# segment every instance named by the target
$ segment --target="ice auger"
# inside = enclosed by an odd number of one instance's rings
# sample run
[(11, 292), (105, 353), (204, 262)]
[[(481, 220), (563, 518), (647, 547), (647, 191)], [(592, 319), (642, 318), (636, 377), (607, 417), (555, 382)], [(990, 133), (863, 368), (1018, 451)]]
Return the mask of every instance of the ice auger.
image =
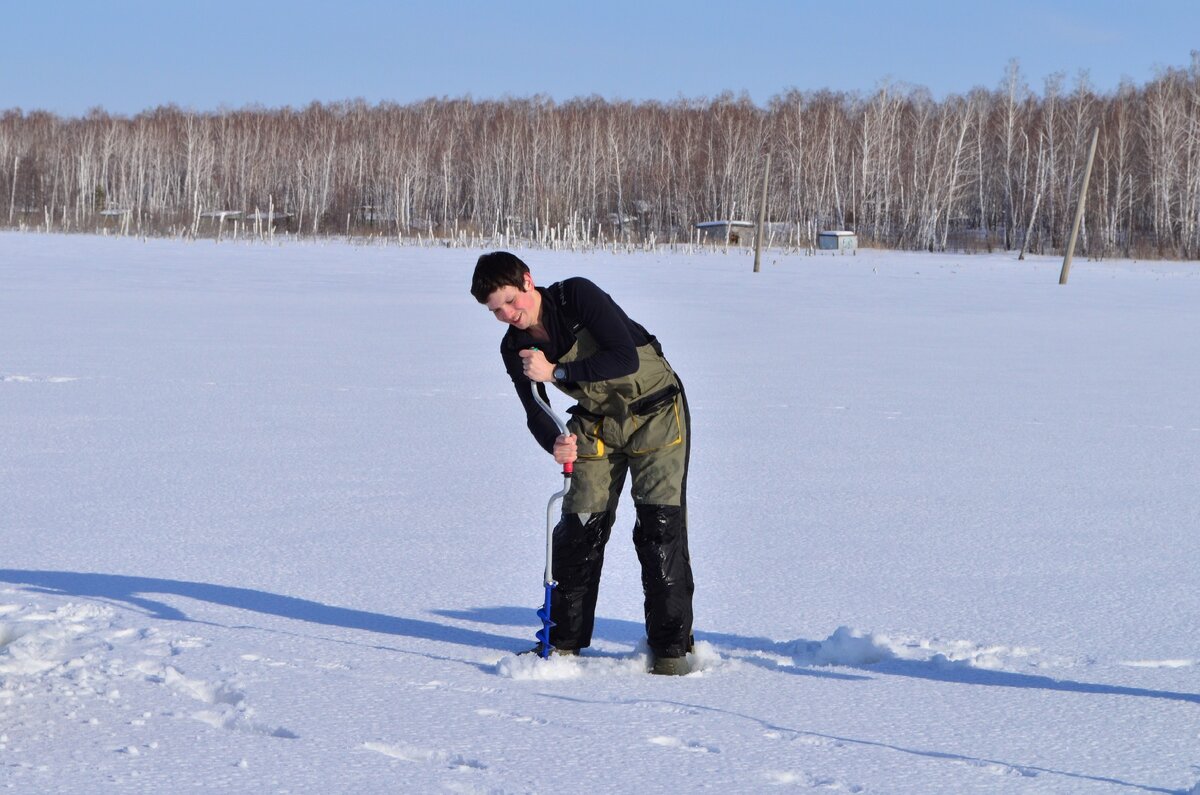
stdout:
[[(547, 508), (546, 556), (544, 579), (544, 605), (536, 612), (542, 623), (541, 629), (535, 635), (539, 642), (538, 653), (543, 658), (548, 658), (552, 651), (550, 640), (550, 630), (555, 624), (551, 618), (551, 593), (558, 584), (553, 578), (552, 570), (553, 556), (553, 531), (555, 524), (554, 506), (556, 501), (564, 497), (570, 489), (573, 475), (573, 463), (564, 463), (562, 473), (564, 480), (562, 489), (551, 496)], [(566, 426), (539, 393), (538, 383), (531, 382), (532, 398), (552, 419), (563, 436), (569, 433)]]

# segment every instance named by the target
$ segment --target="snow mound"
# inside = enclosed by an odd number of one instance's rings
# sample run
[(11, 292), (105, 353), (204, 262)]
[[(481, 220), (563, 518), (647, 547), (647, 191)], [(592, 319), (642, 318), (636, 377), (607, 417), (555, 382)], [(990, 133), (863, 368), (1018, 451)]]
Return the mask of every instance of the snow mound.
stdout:
[(48, 612), (39, 608), (14, 605), (0, 605), (0, 613), (9, 619), (0, 623), (0, 674), (11, 676), (34, 676), (62, 667), (79, 668), (95, 658), (97, 653), (106, 649), (110, 639), (106, 636), (111, 629), (113, 610), (102, 606), (68, 603)]
[(576, 657), (553, 655), (545, 659), (531, 653), (516, 655), (507, 655), (496, 663), (496, 671), (500, 676), (517, 680), (537, 680), (542, 681), (572, 679), (577, 678), (583, 674), (583, 660)]
[(845, 665), (852, 666), (874, 664), (894, 657), (891, 640), (886, 636), (870, 633), (844, 626), (840, 626), (832, 634), (813, 648), (806, 643), (801, 651), (800, 657), (808, 656), (807, 664), (818, 665)]
[(79, 379), (71, 376), (56, 376), (24, 375), (12, 374), (0, 376), (0, 382), (7, 383), (68, 383)]
[(945, 668), (967, 667), (991, 670), (1001, 670), (1015, 663), (1040, 666), (1069, 665), (1070, 661), (1058, 659), (1039, 659), (1039, 650), (1027, 647), (977, 643), (967, 640), (928, 639), (878, 633), (840, 626), (826, 639), (818, 643), (800, 640), (792, 642), (791, 651), (796, 665), (864, 666), (893, 660), (918, 661)]
[[(593, 656), (586, 653), (580, 656), (567, 656), (553, 655), (545, 660), (533, 654), (506, 655), (495, 664), (496, 673), (502, 677), (518, 680), (544, 681), (573, 679), (589, 676), (638, 676), (646, 674), (650, 667), (650, 654), (643, 641), (631, 656)], [(692, 669), (689, 677), (694, 677), (725, 664), (723, 659), (712, 644), (699, 640), (693, 653), (687, 656)]]
[[(198, 702), (200, 708), (190, 713), (191, 718), (213, 727), (293, 740), (298, 735), (283, 727), (258, 721), (242, 690), (232, 681), (212, 682), (186, 675), (177, 667), (160, 662), (201, 643), (193, 637), (173, 638), (154, 629), (120, 626), (117, 611), (105, 605), (68, 602), (54, 607), (41, 604), (0, 604), (0, 688), (0, 698), (10, 703), (19, 700), (28, 703), (54, 704), (65, 714), (72, 713), (81, 694), (112, 703), (128, 706), (125, 690), (138, 690), (145, 697), (144, 685), (163, 688)], [(123, 751), (133, 756), (140, 753), (135, 746)]]

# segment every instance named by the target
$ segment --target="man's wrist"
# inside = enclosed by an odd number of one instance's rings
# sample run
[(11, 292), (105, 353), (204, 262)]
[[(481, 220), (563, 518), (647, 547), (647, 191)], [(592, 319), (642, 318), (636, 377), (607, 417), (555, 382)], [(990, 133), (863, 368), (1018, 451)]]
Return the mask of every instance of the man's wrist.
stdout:
[(566, 371), (564, 366), (560, 365), (556, 365), (553, 369), (552, 376), (555, 381), (566, 381)]

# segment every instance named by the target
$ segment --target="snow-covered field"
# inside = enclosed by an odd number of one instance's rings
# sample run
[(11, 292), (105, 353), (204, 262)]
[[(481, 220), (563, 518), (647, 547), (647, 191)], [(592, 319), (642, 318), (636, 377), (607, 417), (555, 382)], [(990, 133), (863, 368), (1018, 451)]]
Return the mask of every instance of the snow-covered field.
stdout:
[(1057, 285), (1059, 260), (863, 251), (857, 257), (768, 255), (757, 276), (748, 255), (523, 252), (540, 284), (575, 274), (592, 277), (659, 338), (687, 384), (695, 422), (690, 504), (699, 670), (678, 680), (645, 675), (639, 576), (624, 509), (609, 547), (594, 648), (580, 660), (515, 658), (538, 626), (547, 501), (562, 479), (527, 433), (497, 352), (502, 327), (467, 292), (477, 250), (334, 244), (275, 245), (0, 234), (0, 786), (21, 792), (758, 792), (792, 788), (871, 793), (1190, 791), (1200, 774), (1200, 264), (1075, 261), (1070, 285)]

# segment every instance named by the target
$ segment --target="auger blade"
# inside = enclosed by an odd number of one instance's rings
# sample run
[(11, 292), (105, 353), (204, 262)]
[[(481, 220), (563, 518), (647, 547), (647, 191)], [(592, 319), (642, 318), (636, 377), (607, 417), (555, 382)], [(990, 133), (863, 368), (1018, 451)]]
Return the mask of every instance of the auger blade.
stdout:
[(535, 635), (539, 643), (539, 655), (544, 659), (549, 657), (552, 652), (550, 641), (550, 629), (556, 624), (550, 618), (551, 604), (551, 593), (557, 583), (545, 583), (545, 592), (544, 605), (536, 612), (542, 623), (542, 627)]

